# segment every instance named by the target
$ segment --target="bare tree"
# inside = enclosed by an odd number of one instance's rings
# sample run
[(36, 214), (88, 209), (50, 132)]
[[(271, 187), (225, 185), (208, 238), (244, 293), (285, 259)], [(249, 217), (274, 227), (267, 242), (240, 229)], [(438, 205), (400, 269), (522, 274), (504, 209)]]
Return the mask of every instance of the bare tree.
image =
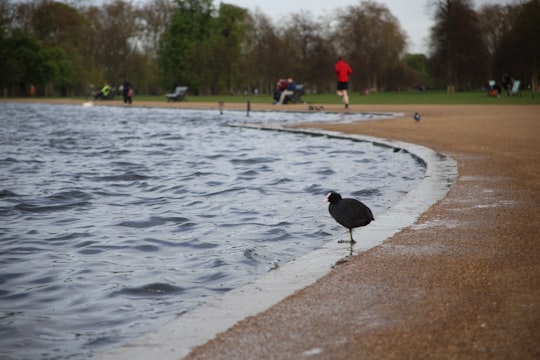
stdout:
[[(180, 83), (188, 84), (194, 93), (219, 93), (257, 88), (261, 93), (271, 93), (278, 78), (290, 76), (307, 85), (307, 89), (316, 92), (332, 91), (335, 84), (333, 66), (339, 54), (344, 56), (354, 69), (350, 89), (374, 88), (379, 89), (408, 88), (414, 84), (430, 82), (453, 89), (469, 89), (505, 72), (525, 80), (537, 81), (539, 69), (539, 48), (533, 40), (539, 37), (540, 0), (521, 0), (505, 6), (487, 5), (475, 12), (472, 0), (429, 0), (434, 12), (435, 26), (431, 29), (429, 67), (425, 67), (425, 57), (404, 55), (407, 38), (398, 21), (383, 4), (373, 1), (362, 1), (353, 6), (339, 9), (325, 17), (316, 18), (309, 12), (293, 13), (275, 23), (258, 10), (253, 14), (240, 7), (223, 3), (217, 10), (212, 0), (148, 0), (143, 2), (115, 0), (0, 0), (0, 41), (6, 42), (35, 37), (41, 47), (55, 49), (51, 56), (54, 69), (71, 69), (69, 73), (43, 76), (55, 88), (77, 89), (88, 83), (98, 85), (107, 79), (115, 86), (127, 75), (140, 92), (157, 94)], [(0, 60), (14, 64), (7, 51), (0, 51)], [(10, 39), (16, 30), (25, 36)]]
[(533, 90), (536, 90), (540, 74), (540, 48), (536, 39), (540, 38), (540, 4), (540, 0), (529, 0), (513, 6), (509, 6), (508, 10), (509, 15), (507, 19), (508, 27), (499, 44), (494, 61), (497, 69), (501, 72), (508, 72), (512, 74), (514, 78), (529, 82)]
[(302, 82), (312, 91), (330, 90), (328, 86), (336, 80), (332, 70), (337, 57), (333, 43), (327, 40), (331, 33), (326, 29), (323, 22), (315, 20), (312, 13), (304, 11), (291, 15), (291, 20), (286, 23), (291, 24), (283, 28), (283, 41), (287, 43), (289, 49), (288, 58), (290, 62), (290, 67), (296, 79)]
[(286, 48), (286, 44), (280, 36), (276, 28), (269, 17), (258, 11), (251, 15), (250, 20), (251, 24), (249, 37), (245, 45), (249, 58), (247, 75), (258, 88), (265, 93), (271, 93), (279, 77), (287, 76), (286, 63), (287, 55)]
[(146, 52), (155, 60), (157, 57), (157, 51), (161, 37), (165, 31), (170, 21), (175, 9), (174, 0), (151, 0), (151, 1), (143, 3), (141, 8), (137, 9), (136, 13), (136, 17), (138, 21), (138, 30), (139, 36), (138, 38)]
[(493, 56), (503, 37), (509, 28), (509, 7), (497, 4), (486, 4), (480, 8), (478, 15), (480, 30), (485, 42), (488, 53)]
[(406, 36), (400, 26), (399, 22), (390, 12), (386, 6), (370, 1), (362, 1), (359, 6), (349, 6), (344, 10), (338, 11), (334, 37), (339, 52), (348, 58), (354, 72), (352, 82), (356, 87), (360, 86), (378, 89), (381, 74), (394, 68), (398, 65), (405, 49), (406, 41)]
[(474, 9), (470, 0), (439, 0), (434, 2), (436, 8), (435, 17), (435, 24), (431, 30), (430, 43), (432, 68), (435, 75), (439, 80), (445, 82), (449, 93), (454, 92), (456, 88), (470, 88), (476, 84), (484, 83), (488, 75), (488, 70), (486, 66), (487, 54), (486, 46), (482, 37), (477, 14)]

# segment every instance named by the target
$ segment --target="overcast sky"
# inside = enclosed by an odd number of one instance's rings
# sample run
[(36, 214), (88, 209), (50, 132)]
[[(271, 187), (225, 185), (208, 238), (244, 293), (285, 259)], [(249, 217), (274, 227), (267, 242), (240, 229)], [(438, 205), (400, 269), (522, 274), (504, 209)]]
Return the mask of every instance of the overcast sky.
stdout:
[[(399, 21), (402, 28), (408, 36), (409, 42), (409, 52), (416, 53), (427, 53), (427, 38), (432, 24), (433, 10), (427, 7), (428, 0), (375, 0), (376, 3), (384, 4)], [(254, 12), (257, 9), (275, 21), (287, 16), (291, 12), (297, 13), (303, 10), (309, 10), (315, 17), (330, 14), (336, 9), (359, 4), (361, 0), (214, 0), (214, 3), (217, 7), (222, 2), (239, 6), (250, 10)], [(513, 2), (513, 0), (472, 0), (477, 8), (485, 4), (508, 4)]]

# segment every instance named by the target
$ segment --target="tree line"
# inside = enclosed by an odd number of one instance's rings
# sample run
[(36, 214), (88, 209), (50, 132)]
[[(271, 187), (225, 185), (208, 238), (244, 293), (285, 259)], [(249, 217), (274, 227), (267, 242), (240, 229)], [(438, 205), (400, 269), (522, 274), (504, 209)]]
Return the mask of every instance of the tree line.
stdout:
[(407, 36), (396, 18), (385, 5), (372, 1), (361, 1), (316, 19), (308, 10), (289, 14), (286, 18), (273, 21), (259, 10), (252, 12), (234, 5), (222, 3), (216, 8), (211, 0), (148, 0), (143, 2), (75, 0), (67, 1), (41, 0), (0, 0), (0, 85), (4, 96), (20, 96), (28, 94), (29, 88), (34, 86), (39, 96), (84, 96), (106, 82), (113, 86), (119, 85), (125, 77), (129, 79), (139, 94), (160, 95), (180, 85), (189, 86), (191, 94), (234, 94), (256, 91), (265, 94), (271, 94), (278, 78), (292, 77), (310, 92), (332, 92), (335, 87), (334, 63), (342, 55), (351, 65), (354, 71), (350, 86), (353, 91), (387, 91), (426, 88), (465, 90), (479, 88), (492, 79), (499, 80), (505, 72), (536, 89), (540, 64), (540, 48), (535, 40), (540, 38), (540, 0), (517, 1), (510, 5), (486, 5), (476, 10), (471, 0), (428, 0), (435, 23), (429, 34), (429, 54), (411, 54), (407, 52)]

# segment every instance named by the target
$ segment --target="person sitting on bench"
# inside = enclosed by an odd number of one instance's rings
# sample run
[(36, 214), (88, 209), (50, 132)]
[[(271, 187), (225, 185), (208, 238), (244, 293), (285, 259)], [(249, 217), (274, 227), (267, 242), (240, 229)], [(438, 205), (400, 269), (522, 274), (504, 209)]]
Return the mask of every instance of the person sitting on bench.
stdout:
[(287, 81), (286, 79), (282, 79), (280, 78), (277, 82), (274, 90), (274, 94), (273, 97), (274, 101), (273, 103), (275, 104), (280, 101), (281, 93), (286, 89), (287, 85)]
[(281, 93), (279, 101), (276, 105), (280, 105), (283, 104), (286, 97), (286, 96), (293, 95), (295, 90), (296, 90), (296, 84), (292, 78), (288, 78), (287, 82), (287, 86), (285, 90)]
[(109, 83), (105, 83), (101, 90), (95, 94), (94, 99), (106, 99), (109, 95), (111, 91), (111, 87), (107, 84)]

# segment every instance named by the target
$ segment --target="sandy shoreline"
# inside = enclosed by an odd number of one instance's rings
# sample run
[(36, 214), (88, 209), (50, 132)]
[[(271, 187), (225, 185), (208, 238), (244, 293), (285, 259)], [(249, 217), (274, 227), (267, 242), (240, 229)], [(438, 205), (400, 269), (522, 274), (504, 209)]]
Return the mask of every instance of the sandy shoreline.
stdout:
[[(344, 124), (321, 124), (308, 126), (350, 133), (357, 133), (419, 144), (448, 155), (459, 162), (459, 178), (446, 197), (426, 212), (415, 225), (400, 232), (380, 246), (359, 255), (310, 286), (298, 292), (257, 316), (248, 318), (190, 354), (188, 359), (293, 359), (302, 358), (325, 359), (394, 359), (415, 358), (540, 359), (540, 201), (540, 106), (404, 105), (353, 106), (349, 111), (382, 112), (404, 112), (405, 118)], [(134, 103), (139, 106), (218, 108), (216, 103)], [(253, 104), (251, 110), (276, 110), (274, 106)], [(283, 110), (305, 110), (307, 105), (290, 105)], [(245, 109), (245, 104), (226, 104), (226, 109)], [(422, 120), (416, 124), (411, 118), (415, 111), (422, 113)], [(341, 106), (324, 105), (327, 110), (342, 111)]]
[[(191, 353), (188, 359), (227, 359), (284, 358), (347, 359), (464, 358), (531, 359), (540, 357), (540, 219), (538, 211), (540, 196), (540, 168), (538, 158), (540, 146), (540, 106), (408, 106), (352, 106), (353, 111), (382, 111), (405, 112), (406, 118), (350, 124), (318, 125), (319, 128), (395, 139), (420, 144), (449, 155), (459, 162), (459, 178), (447, 196), (423, 215), (416, 225), (401, 232), (379, 247), (359, 255), (352, 261), (256, 317), (248, 318), (217, 338)], [(414, 123), (411, 116), (416, 110), (422, 114), (421, 123)]]

